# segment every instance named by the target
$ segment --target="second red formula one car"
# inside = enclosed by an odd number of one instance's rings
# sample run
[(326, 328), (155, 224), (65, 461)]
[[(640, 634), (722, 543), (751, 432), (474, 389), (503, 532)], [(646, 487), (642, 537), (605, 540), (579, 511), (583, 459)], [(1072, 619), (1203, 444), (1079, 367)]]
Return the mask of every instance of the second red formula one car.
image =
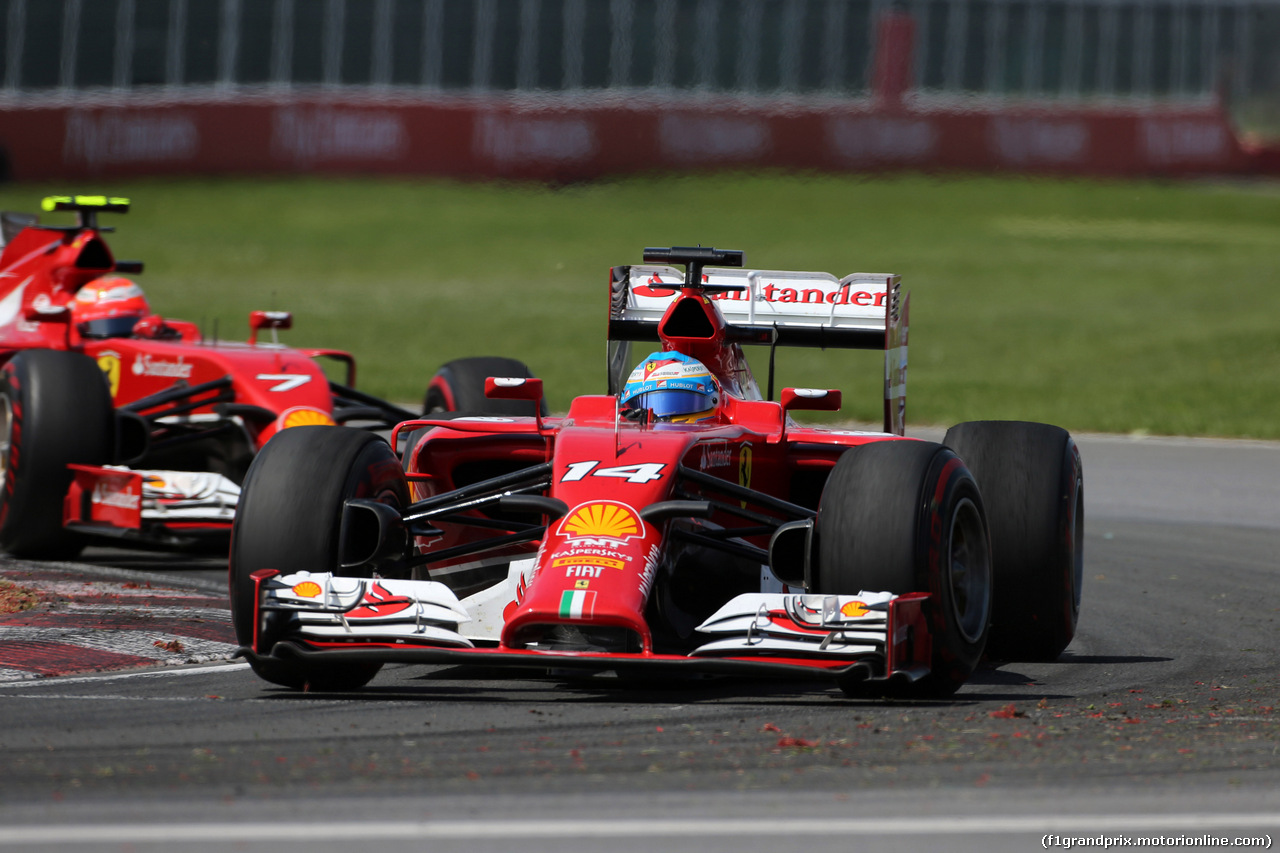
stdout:
[[(947, 695), (964, 683), (984, 653), (1004, 659), (1054, 658), (1072, 638), (1080, 605), (1084, 487), (1080, 458), (1070, 435), (1055, 426), (1016, 422), (973, 422), (954, 427), (940, 444), (903, 437), (908, 303), (897, 276), (745, 270), (741, 251), (646, 248), (643, 265), (614, 267), (609, 288), (609, 395), (578, 397), (564, 418), (494, 417), (409, 421), (396, 430), (413, 435), (402, 461), (376, 436), (338, 427), (307, 427), (277, 435), (249, 471), (234, 529), (230, 566), (233, 618), (244, 656), (267, 681), (296, 688), (353, 689), (369, 681), (384, 661), (501, 666), (537, 671), (728, 674), (829, 679), (851, 694)], [(885, 352), (885, 419), (883, 432), (800, 427), (790, 412), (839, 408), (839, 391), (784, 387), (775, 403), (761, 393), (742, 350), (744, 345), (870, 348)], [(538, 379), (490, 377), (489, 396), (539, 401)], [(634, 360), (629, 352), (637, 341), (653, 353)]]
[[(416, 414), (355, 390), (355, 361), (343, 350), (282, 347), (275, 336), (293, 322), (288, 312), (251, 311), (248, 343), (211, 340), (194, 324), (153, 315), (141, 288), (121, 274), (141, 272), (141, 262), (115, 260), (96, 221), (101, 213), (126, 213), (129, 200), (96, 196), (46, 198), (44, 210), (75, 212), (79, 222), (64, 226), (43, 224), (33, 215), (3, 213), (3, 252), (0, 256), (0, 547), (19, 556), (68, 558), (92, 540), (170, 547), (225, 547), (245, 474), (255, 453), (277, 432), (300, 425), (355, 423), (380, 429)], [(450, 362), (432, 382), (431, 410), (451, 410), (460, 405), (499, 412), (483, 405), (481, 369), (501, 369), (506, 375), (529, 376), (526, 366), (513, 360), (478, 358)], [(331, 381), (315, 359), (336, 360), (344, 381)]]

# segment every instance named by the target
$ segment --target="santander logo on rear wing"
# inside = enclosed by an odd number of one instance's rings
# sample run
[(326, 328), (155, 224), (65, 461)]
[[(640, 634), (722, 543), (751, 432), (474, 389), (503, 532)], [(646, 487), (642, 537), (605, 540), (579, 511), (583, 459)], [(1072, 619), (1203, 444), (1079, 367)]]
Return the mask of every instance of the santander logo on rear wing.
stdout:
[[(746, 287), (745, 291), (710, 294), (729, 323), (777, 325), (781, 328), (826, 328), (832, 330), (858, 330), (883, 332), (886, 328), (886, 302), (899, 287), (900, 276), (891, 274), (854, 273), (839, 279), (829, 273), (817, 272), (707, 268), (703, 269), (703, 284), (710, 286), (733, 285)], [(630, 266), (629, 286), (626, 302), (611, 312), (611, 319), (657, 322), (675, 298), (684, 279), (684, 273), (671, 266)]]
[[(701, 268), (701, 284), (710, 290), (705, 297), (713, 301), (728, 324), (756, 329), (768, 328), (770, 346), (812, 346), (826, 348), (883, 349), (885, 354), (884, 381), (885, 432), (904, 435), (909, 295), (901, 291), (900, 275), (858, 272), (839, 278), (825, 272), (759, 270), (725, 267)], [(656, 340), (656, 327), (685, 284), (685, 272), (667, 265), (633, 265), (614, 268), (611, 287), (609, 341)], [(616, 353), (611, 342), (610, 370), (621, 369), (628, 357), (625, 348)], [(728, 285), (732, 290), (715, 290)]]

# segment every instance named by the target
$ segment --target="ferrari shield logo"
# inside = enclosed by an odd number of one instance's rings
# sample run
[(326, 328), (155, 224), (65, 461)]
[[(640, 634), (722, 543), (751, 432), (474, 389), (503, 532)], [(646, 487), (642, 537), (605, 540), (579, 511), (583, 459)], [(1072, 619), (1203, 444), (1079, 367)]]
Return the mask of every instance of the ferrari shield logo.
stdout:
[(644, 364), (643, 372), (643, 376), (646, 380), (659, 368), (671, 364), (679, 363), (673, 359), (659, 360), (649, 361)]
[[(750, 488), (752, 476), (752, 459), (753, 453), (751, 443), (746, 443), (741, 446), (739, 454), (739, 485), (746, 488)], [(741, 504), (743, 508), (747, 507), (745, 499)]]
[(118, 393), (121, 373), (121, 361), (119, 355), (113, 352), (104, 352), (98, 356), (97, 363), (108, 383), (111, 395), (114, 401)]
[(739, 485), (749, 488), (752, 476), (752, 458), (753, 454), (751, 445), (748, 443), (743, 445), (740, 450), (739, 465)]

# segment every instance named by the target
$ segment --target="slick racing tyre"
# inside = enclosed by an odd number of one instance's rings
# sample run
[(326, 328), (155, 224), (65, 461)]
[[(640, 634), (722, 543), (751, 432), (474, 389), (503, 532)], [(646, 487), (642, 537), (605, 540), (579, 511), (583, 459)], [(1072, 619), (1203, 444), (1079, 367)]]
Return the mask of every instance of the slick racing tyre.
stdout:
[(947, 431), (943, 443), (963, 458), (979, 484), (987, 510), (992, 539), (995, 586), (992, 625), (986, 656), (1007, 661), (1053, 661), (1074, 637), (1080, 606), (1083, 576), (1083, 539), (1084, 517), (1082, 460), (1070, 434), (1056, 426), (1023, 422), (983, 421), (958, 424)]
[(539, 410), (532, 401), (522, 400), (492, 399), (485, 396), (485, 380), (490, 377), (532, 378), (534, 374), (519, 360), (501, 357), (471, 357), (451, 361), (442, 366), (430, 382), (424, 400), (423, 414), (428, 415), (450, 412), (486, 416), (533, 416), (540, 412), (545, 418), (549, 413), (545, 400), (541, 401)]
[[(372, 498), (401, 508), (409, 504), (407, 483), (394, 452), (382, 438), (361, 430), (329, 426), (304, 426), (284, 430), (273, 437), (257, 455), (247, 474), (233, 525), (229, 575), (232, 618), (239, 644), (250, 647), (254, 637), (255, 588), (251, 573), (268, 567), (286, 575), (302, 571), (339, 573), (339, 539), (344, 502), (351, 498)], [(297, 689), (326, 690), (351, 690), (363, 686), (378, 672), (380, 664), (307, 664), (261, 657), (253, 663), (256, 674), (269, 682)], [(282, 613), (267, 613), (259, 627), (259, 654), (269, 654), (269, 647), (289, 628)]]
[[(982, 499), (975, 479), (953, 452), (933, 442), (886, 440), (846, 450), (832, 470), (821, 497), (815, 528), (818, 539), (818, 561), (814, 580), (819, 594), (842, 594), (883, 591), (899, 594), (922, 591), (931, 594), (924, 612), (932, 639), (931, 674), (901, 692), (915, 696), (947, 696), (965, 682), (979, 663), (986, 643), (992, 603), (992, 575), (990, 545)], [(858, 684), (840, 685), (855, 694)]]
[(67, 560), (83, 550), (84, 538), (62, 528), (63, 503), (72, 479), (68, 463), (100, 465), (110, 462), (114, 443), (114, 413), (111, 397), (103, 375), (93, 359), (78, 353), (53, 350), (29, 350), (18, 353), (0, 368), (0, 547), (16, 556)]

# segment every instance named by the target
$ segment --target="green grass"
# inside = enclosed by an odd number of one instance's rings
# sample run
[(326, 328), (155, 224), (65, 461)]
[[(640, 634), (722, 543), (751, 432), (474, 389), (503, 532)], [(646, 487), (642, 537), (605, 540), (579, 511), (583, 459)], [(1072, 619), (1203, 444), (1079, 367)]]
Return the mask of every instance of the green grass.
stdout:
[[(295, 313), (289, 344), (349, 348), (359, 359), (361, 388), (400, 401), (417, 400), (438, 363), (459, 356), (493, 354), (521, 358), (546, 380), (551, 409), (564, 411), (573, 395), (603, 391), (607, 269), (612, 264), (639, 262), (642, 246), (699, 244), (746, 250), (749, 265), (759, 268), (900, 273), (912, 296), (908, 421), (942, 425), (977, 417), (1043, 420), (1077, 430), (1280, 438), (1280, 187), (1274, 184), (1111, 182), (1015, 178), (831, 177), (736, 174), (704, 177), (633, 179), (560, 188), (401, 179), (144, 180), (73, 186), (0, 186), (0, 209), (34, 210), (43, 194), (74, 191), (128, 195), (135, 203), (127, 217), (105, 217), (120, 230), (109, 238), (118, 258), (142, 258), (148, 267), (141, 280), (158, 312), (217, 326), (221, 337), (244, 338), (250, 309), (275, 307)], [(844, 417), (877, 422), (881, 414), (881, 362), (876, 354), (795, 350), (779, 354), (779, 384), (844, 388)]]

